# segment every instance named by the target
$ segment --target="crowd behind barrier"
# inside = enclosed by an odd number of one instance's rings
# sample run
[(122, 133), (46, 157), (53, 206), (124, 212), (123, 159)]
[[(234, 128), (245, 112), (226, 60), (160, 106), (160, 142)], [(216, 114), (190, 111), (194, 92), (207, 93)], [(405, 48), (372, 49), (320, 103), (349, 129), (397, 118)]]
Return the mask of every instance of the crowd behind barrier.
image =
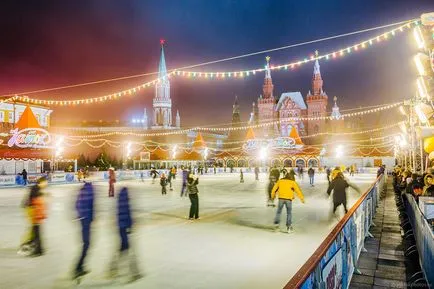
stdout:
[[(64, 172), (56, 172), (54, 173), (28, 174), (28, 183), (30, 184), (35, 183), (37, 179), (43, 176), (47, 177), (50, 183), (72, 183), (78, 181), (77, 173), (70, 172), (66, 173)], [(134, 180), (147, 179), (151, 178), (151, 170), (117, 170), (115, 172), (117, 180)], [(215, 173), (213, 167), (208, 168), (203, 170), (203, 174), (207, 175), (227, 173), (240, 173), (241, 169), (245, 173), (254, 173), (255, 168), (251, 167), (240, 168), (240, 167), (229, 168), (219, 167), (215, 168)], [(23, 175), (0, 175), (0, 187), (5, 186), (24, 185)], [(86, 177), (81, 180), (98, 181), (104, 181), (108, 180), (108, 171), (89, 171)], [(378, 168), (372, 168), (358, 168), (356, 173), (370, 173), (375, 174)], [(267, 173), (270, 168), (264, 167), (259, 167), (260, 173)], [(157, 171), (160, 175), (163, 173), (168, 173), (168, 169), (157, 169)], [(181, 176), (181, 170), (179, 167), (177, 176)], [(315, 168), (316, 172), (324, 170), (322, 169)], [(200, 174), (196, 169), (195, 173)]]
[(356, 265), (359, 258), (360, 254), (364, 249), (364, 241), (367, 236), (371, 236), (369, 232), (376, 210), (382, 192), (386, 190), (387, 175), (381, 175), (375, 182), (361, 197), (326, 238), (320, 246), (309, 259), (294, 276), (285, 287), (289, 289), (298, 288), (308, 289), (319, 288), (348, 288), (354, 272), (357, 270)]
[[(402, 225), (406, 239), (416, 244), (410, 245), (406, 253), (407, 257), (414, 253), (418, 257), (421, 268), (425, 278), (431, 286), (430, 288), (434, 288), (434, 233), (432, 224), (433, 220), (432, 219), (428, 220), (422, 212), (413, 196), (409, 194), (403, 193), (402, 196), (403, 205), (401, 214), (402, 218)], [(418, 272), (414, 272), (413, 282), (415, 282), (423, 277)], [(410, 222), (411, 228), (406, 225)], [(414, 250), (415, 245), (418, 251)]]

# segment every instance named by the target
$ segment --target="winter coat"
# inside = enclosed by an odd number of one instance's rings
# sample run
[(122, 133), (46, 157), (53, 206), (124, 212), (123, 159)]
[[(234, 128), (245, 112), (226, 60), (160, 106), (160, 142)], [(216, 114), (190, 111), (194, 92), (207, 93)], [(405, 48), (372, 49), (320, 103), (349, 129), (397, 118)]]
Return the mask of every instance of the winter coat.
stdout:
[(308, 171), (308, 175), (310, 176), (314, 176), (315, 172), (316, 171), (312, 168), (309, 168)]
[[(167, 186), (167, 182), (168, 182), (167, 178), (161, 178), (160, 180), (160, 184), (162, 187)], [(170, 180), (170, 175), (169, 178)]]
[(360, 190), (355, 186), (351, 184), (346, 180), (342, 177), (336, 177), (330, 184), (327, 191), (327, 194), (330, 195), (332, 190), (334, 191), (333, 194), (333, 202), (338, 204), (345, 203), (347, 198), (346, 194), (346, 190), (348, 187), (352, 187), (358, 191)]
[(187, 182), (187, 179), (190, 173), (188, 170), (184, 169), (183, 171), (182, 169), (182, 178), (183, 182)]
[(283, 178), (285, 179), (280, 179), (274, 186), (272, 190), (271, 197), (273, 200), (275, 197), (277, 192), (279, 200), (280, 199), (292, 200), (295, 198), (294, 193), (295, 192), (300, 199), (300, 200), (304, 201), (304, 197), (297, 183), (294, 181), (287, 178)]
[(116, 176), (114, 171), (113, 170), (109, 170), (109, 183), (116, 183)]
[(46, 217), (46, 211), (45, 202), (41, 194), (39, 196), (32, 199), (31, 203), (32, 211), (31, 209), (32, 219), (32, 224), (41, 224), (42, 222)]
[(131, 212), (130, 208), (128, 192), (128, 189), (124, 187), (121, 190), (118, 197), (118, 224), (119, 228), (131, 228), (132, 224)]
[(187, 190), (189, 194), (197, 194), (199, 192), (197, 186), (199, 182), (199, 180), (197, 179), (193, 180), (195, 179), (190, 179), (187, 184)]
[(90, 183), (85, 183), (81, 189), (80, 189), (76, 202), (76, 207), (78, 218), (84, 221), (91, 222), (93, 221), (94, 211), (94, 189), (92, 184)]
[(280, 176), (280, 171), (276, 168), (274, 168), (270, 170), (270, 178), (274, 177), (274, 178), (276, 181), (279, 180)]

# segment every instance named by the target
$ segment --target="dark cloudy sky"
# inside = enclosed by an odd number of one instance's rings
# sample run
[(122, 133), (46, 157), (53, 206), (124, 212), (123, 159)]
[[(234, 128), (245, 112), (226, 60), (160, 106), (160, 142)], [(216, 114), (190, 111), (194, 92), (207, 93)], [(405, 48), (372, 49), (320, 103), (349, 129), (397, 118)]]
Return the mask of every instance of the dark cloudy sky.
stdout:
[[(69, 0), (35, 1), (3, 0), (0, 4), (0, 94), (5, 94), (155, 71), (158, 66), (160, 37), (167, 39), (166, 56), (168, 68), (172, 68), (262, 50), (418, 17), (423, 12), (434, 11), (434, 0), (357, 0), (335, 1), (316, 0), (304, 1), (282, 0), (135, 0)], [(415, 72), (411, 57), (416, 51), (411, 34), (405, 33), (372, 48), (337, 60), (321, 63), (325, 89), (329, 96), (338, 95), (342, 108), (393, 102), (408, 97), (415, 91), (414, 80)], [(223, 123), (230, 121), (232, 102), (236, 93), (240, 98), (242, 119), (247, 120), (251, 105), (261, 92), (263, 76), (259, 75), (243, 80), (208, 81), (173, 79), (171, 93), (175, 109), (179, 108), (183, 122), (188, 125)], [(154, 89), (149, 89), (135, 97), (103, 104), (64, 109), (55, 108), (54, 118), (60, 120), (129, 119), (141, 113), (143, 107), (151, 108)], [(325, 52), (346, 46), (376, 34), (374, 32), (282, 51), (270, 54), (273, 63), (279, 64), (312, 54), (315, 49)], [(43, 98), (72, 99), (87, 96), (99, 96), (141, 83), (149, 79), (147, 77), (95, 86), (38, 94), (33, 96)], [(275, 95), (287, 91), (301, 91), (304, 96), (310, 88), (312, 63), (291, 72), (274, 72)], [(215, 70), (226, 70), (252, 68), (263, 66), (265, 54), (240, 60), (206, 67)]]

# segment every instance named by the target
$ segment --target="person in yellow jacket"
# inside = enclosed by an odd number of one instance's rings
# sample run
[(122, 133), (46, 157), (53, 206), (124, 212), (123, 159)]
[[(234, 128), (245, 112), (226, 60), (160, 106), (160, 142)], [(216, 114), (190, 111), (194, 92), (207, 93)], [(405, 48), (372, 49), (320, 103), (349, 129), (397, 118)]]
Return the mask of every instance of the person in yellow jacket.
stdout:
[(279, 200), (275, 218), (274, 220), (275, 230), (279, 232), (279, 226), (281, 214), (284, 205), (286, 206), (287, 214), (287, 219), (286, 224), (288, 233), (293, 233), (292, 220), (292, 202), (296, 194), (303, 204), (305, 202), (304, 197), (301, 190), (296, 182), (292, 180), (290, 175), (291, 174), (287, 173), (284, 178), (279, 180), (274, 186), (272, 190), (271, 197), (273, 201), (277, 194)]

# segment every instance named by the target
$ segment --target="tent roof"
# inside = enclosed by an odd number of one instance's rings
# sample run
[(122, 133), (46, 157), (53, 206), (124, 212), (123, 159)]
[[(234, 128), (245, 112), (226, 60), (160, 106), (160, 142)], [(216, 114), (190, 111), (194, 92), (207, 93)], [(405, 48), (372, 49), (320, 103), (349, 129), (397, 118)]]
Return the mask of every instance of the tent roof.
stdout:
[(206, 144), (203, 138), (201, 133), (199, 132), (197, 135), (195, 140), (192, 146), (194, 150), (195, 149), (200, 149), (206, 147)]
[(252, 127), (250, 127), (247, 132), (245, 139), (246, 140), (250, 140), (255, 139), (255, 135), (253, 130)]
[(29, 106), (27, 106), (24, 111), (17, 123), (16, 122), (16, 127), (20, 129), (20, 130), (28, 128), (40, 128), (39, 122), (38, 121)]
[(299, 145), (303, 145), (303, 143), (301, 139), (295, 126), (292, 126), (292, 128), (290, 132), (289, 137), (294, 139), (296, 144)]

